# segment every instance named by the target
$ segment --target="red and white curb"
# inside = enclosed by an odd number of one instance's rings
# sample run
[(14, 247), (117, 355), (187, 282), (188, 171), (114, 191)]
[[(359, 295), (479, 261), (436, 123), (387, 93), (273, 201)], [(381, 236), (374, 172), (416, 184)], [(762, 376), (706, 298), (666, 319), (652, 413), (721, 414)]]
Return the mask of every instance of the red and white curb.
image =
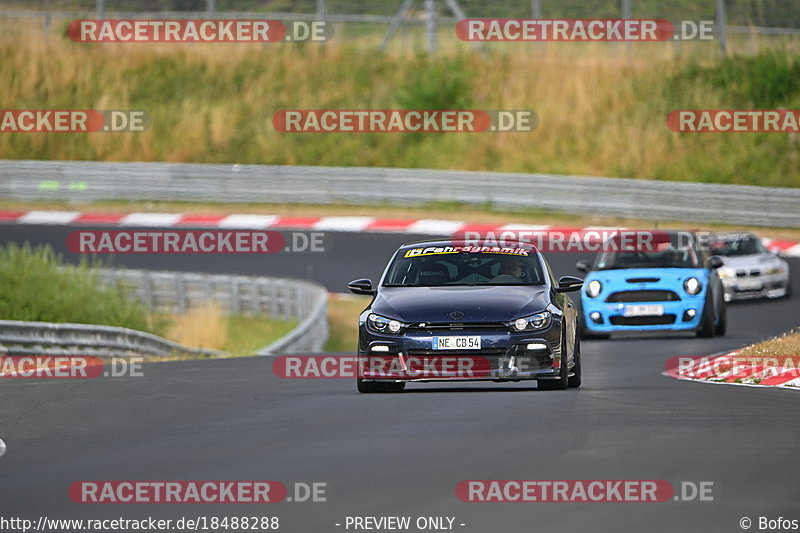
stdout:
[[(499, 236), (501, 232), (542, 231), (583, 231), (623, 229), (603, 226), (571, 227), (525, 224), (478, 224), (455, 220), (431, 219), (402, 219), (361, 216), (331, 216), (313, 217), (246, 214), (213, 215), (170, 213), (83, 213), (75, 211), (34, 210), (30, 211), (0, 211), (0, 222), (39, 225), (89, 225), (139, 227), (210, 227), (226, 229), (258, 230), (265, 229), (287, 229), (325, 231), (420, 234), (448, 236), (458, 232), (474, 231), (479, 232), (493, 232)], [(789, 257), (800, 257), (800, 242), (764, 238), (765, 245), (772, 250)]]
[[(785, 358), (784, 361), (791, 364), (785, 366), (762, 364), (754, 364), (744, 359), (736, 358), (742, 351), (738, 350), (726, 354), (701, 357), (688, 356), (671, 358), (667, 365), (664, 375), (677, 379), (709, 383), (739, 385), (763, 387), (777, 387), (800, 390), (800, 369), (796, 365), (797, 358)], [(769, 358), (764, 357), (757, 358), (766, 362), (770, 359), (780, 364), (781, 357), (774, 356)]]

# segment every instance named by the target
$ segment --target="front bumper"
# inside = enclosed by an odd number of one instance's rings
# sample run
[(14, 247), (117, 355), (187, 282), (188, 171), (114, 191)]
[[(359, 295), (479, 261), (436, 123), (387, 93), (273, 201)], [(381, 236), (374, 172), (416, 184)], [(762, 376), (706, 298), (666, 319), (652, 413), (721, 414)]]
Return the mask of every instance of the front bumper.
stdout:
[[(562, 350), (561, 343), (561, 324), (555, 319), (548, 328), (537, 331), (516, 333), (502, 327), (471, 327), (467, 329), (436, 328), (409, 330), (399, 334), (375, 333), (364, 324), (360, 324), (359, 341), (359, 378), (365, 381), (402, 381), (423, 382), (446, 381), (514, 381), (536, 379), (555, 379), (559, 377)], [(476, 350), (434, 350), (434, 338), (445, 336), (481, 336), (481, 348)]]
[(785, 296), (788, 290), (789, 284), (789, 277), (788, 273), (780, 274), (740, 277), (734, 277), (722, 279), (726, 301), (742, 300), (764, 298), (780, 298)]
[[(682, 295), (681, 301), (610, 303), (599, 299), (583, 298), (583, 323), (587, 331), (591, 333), (607, 333), (629, 331), (690, 331), (697, 330), (700, 326), (705, 304), (705, 291), (695, 296)], [(656, 314), (636, 316), (627, 316), (634, 306), (659, 306), (664, 310), (660, 316)]]

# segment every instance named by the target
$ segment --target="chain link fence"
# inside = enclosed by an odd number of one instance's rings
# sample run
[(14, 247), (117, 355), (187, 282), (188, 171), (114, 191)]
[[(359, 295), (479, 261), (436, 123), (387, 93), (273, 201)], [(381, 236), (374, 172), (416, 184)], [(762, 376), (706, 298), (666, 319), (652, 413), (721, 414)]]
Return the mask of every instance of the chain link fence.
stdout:
[(41, 19), (48, 34), (53, 31), (53, 20), (88, 18), (182, 19), (203, 18), (310, 20), (326, 20), (336, 25), (335, 35), (340, 39), (359, 38), (372, 32), (393, 34), (399, 28), (398, 37), (406, 46), (415, 39), (409, 39), (409, 31), (416, 31), (431, 52), (435, 50), (437, 38), (454, 38), (453, 25), (461, 18), (630, 18), (665, 19), (677, 25), (682, 21), (715, 21), (715, 39), (725, 51), (727, 35), (800, 37), (800, 2), (793, 0), (525, 0), (382, 0), (367, 2), (351, 0), (34, 0), (27, 2), (16, 0), (0, 0), (0, 18), (20, 17)]

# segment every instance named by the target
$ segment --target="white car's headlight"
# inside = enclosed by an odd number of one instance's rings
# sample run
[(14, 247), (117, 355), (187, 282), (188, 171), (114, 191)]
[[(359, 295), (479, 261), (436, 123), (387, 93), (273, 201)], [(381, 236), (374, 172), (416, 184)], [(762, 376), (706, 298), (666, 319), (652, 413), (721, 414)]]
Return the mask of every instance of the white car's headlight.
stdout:
[(515, 320), (511, 325), (515, 331), (530, 331), (543, 329), (550, 325), (552, 318), (552, 313), (545, 311), (540, 313)]
[(684, 288), (688, 294), (692, 295), (696, 295), (701, 291), (702, 287), (702, 283), (696, 277), (691, 277), (684, 281)]
[(597, 280), (591, 280), (586, 287), (586, 293), (588, 296), (593, 298), (598, 296), (602, 289), (602, 284)]
[(783, 274), (785, 271), (785, 265), (781, 264), (778, 264), (771, 266), (766, 270), (766, 274), (770, 275), (779, 274)]
[(733, 270), (727, 269), (723, 267), (717, 270), (718, 274), (721, 279), (727, 279), (735, 277), (735, 274)]

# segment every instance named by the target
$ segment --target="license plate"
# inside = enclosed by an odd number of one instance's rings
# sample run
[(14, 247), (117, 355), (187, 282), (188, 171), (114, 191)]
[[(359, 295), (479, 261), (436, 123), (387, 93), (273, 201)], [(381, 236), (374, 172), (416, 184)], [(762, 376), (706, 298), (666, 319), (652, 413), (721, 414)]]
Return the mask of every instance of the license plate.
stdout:
[(481, 336), (449, 336), (447, 337), (433, 337), (432, 348), (434, 350), (477, 350), (481, 349)]
[(625, 307), (624, 312), (624, 317), (651, 316), (662, 316), (664, 313), (664, 309), (662, 305), (630, 305)]
[(762, 290), (762, 282), (758, 280), (746, 280), (738, 282), (738, 290)]

